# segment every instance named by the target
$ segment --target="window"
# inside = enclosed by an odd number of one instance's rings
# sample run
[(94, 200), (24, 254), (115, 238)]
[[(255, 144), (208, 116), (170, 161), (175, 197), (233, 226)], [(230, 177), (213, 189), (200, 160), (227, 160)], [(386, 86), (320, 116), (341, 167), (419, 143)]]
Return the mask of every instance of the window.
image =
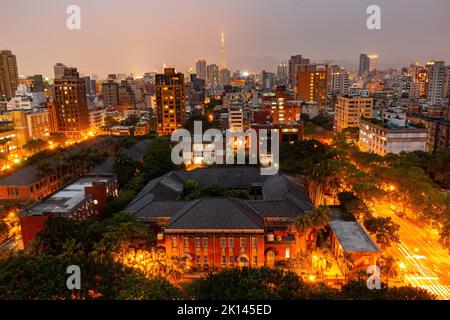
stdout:
[(200, 238), (195, 238), (195, 246), (196, 248), (200, 248)]
[(202, 244), (203, 248), (207, 248), (208, 246), (208, 238), (203, 238), (202, 240)]
[(235, 256), (231, 255), (229, 257), (229, 263), (231, 266), (234, 262), (234, 257)]
[(206, 254), (204, 257), (204, 265), (208, 265), (208, 257)]
[(285, 254), (285, 258), (290, 258), (290, 248), (286, 248)]
[(173, 236), (172, 239), (172, 247), (175, 248), (177, 247), (177, 236)]
[(234, 248), (234, 238), (230, 238), (228, 239), (229, 245), (228, 244), (229, 248)]
[(253, 258), (254, 261), (253, 261), (256, 266), (258, 262), (258, 257), (255, 255)]
[(255, 248), (257, 247), (257, 238), (252, 238), (252, 247)]
[(226, 246), (226, 238), (221, 238), (220, 240), (221, 248), (225, 248)]
[(244, 238), (240, 238), (240, 246), (241, 248), (245, 248), (246, 246), (246, 239)]
[(200, 265), (200, 260), (201, 262), (200, 257), (201, 256), (196, 256), (196, 264), (199, 265)]
[(184, 237), (184, 246), (185, 248), (189, 248), (189, 238), (188, 237)]
[(221, 259), (222, 257), (221, 261), (222, 259), (222, 264), (224, 264), (225, 265), (227, 261), (226, 256), (222, 256)]

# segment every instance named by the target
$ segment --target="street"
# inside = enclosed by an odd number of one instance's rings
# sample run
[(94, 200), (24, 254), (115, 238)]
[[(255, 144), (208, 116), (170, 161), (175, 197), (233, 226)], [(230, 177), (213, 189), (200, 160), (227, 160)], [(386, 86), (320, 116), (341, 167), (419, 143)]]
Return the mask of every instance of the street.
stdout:
[(379, 204), (375, 206), (375, 215), (385, 217), (390, 216), (395, 223), (400, 225), (399, 235), (400, 237), (400, 244), (394, 245), (386, 251), (390, 255), (399, 260), (400, 271), (404, 276), (405, 282), (417, 287), (421, 287), (437, 295), (439, 299), (450, 300), (450, 256), (447, 250), (438, 242), (439, 236), (436, 231), (428, 227), (420, 227), (403, 217), (399, 217), (390, 210), (387, 205)]

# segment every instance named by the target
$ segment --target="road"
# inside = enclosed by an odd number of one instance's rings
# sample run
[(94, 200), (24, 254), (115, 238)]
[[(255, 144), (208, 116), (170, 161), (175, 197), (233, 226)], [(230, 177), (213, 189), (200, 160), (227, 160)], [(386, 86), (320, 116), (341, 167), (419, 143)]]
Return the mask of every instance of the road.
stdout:
[(400, 225), (399, 235), (401, 243), (387, 250), (387, 252), (399, 261), (405, 281), (416, 287), (421, 287), (437, 295), (439, 299), (450, 300), (450, 255), (446, 249), (437, 241), (439, 237), (436, 231), (426, 227), (420, 227), (404, 217), (399, 217), (390, 210), (387, 205), (383, 205), (379, 204), (374, 207), (374, 215), (386, 217), (391, 217), (393, 221)]

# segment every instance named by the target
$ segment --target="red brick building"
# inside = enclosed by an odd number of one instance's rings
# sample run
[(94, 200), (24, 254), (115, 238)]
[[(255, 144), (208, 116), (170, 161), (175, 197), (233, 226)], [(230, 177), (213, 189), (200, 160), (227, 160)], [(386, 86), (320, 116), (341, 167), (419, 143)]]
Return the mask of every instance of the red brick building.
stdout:
[[(185, 261), (187, 269), (204, 270), (241, 266), (272, 266), (284, 263), (306, 246), (306, 235), (310, 236), (309, 232), (300, 234), (293, 228), (292, 223), (295, 218), (312, 210), (313, 208), (303, 184), (293, 177), (283, 175), (261, 176), (259, 168), (245, 167), (231, 167), (227, 168), (211, 168), (188, 171), (174, 171), (149, 182), (129, 205), (126, 210), (153, 228), (157, 235), (157, 248), (168, 255), (180, 257)], [(188, 201), (182, 199), (184, 185), (187, 180), (195, 180), (202, 187), (220, 186), (228, 190), (246, 190), (250, 195), (250, 199), (241, 199), (222, 197), (209, 197)]]
[(20, 222), (24, 247), (26, 248), (31, 240), (33, 240), (36, 234), (44, 227), (45, 221), (55, 216), (64, 217), (72, 219), (82, 220), (101, 212), (107, 202), (108, 197), (117, 196), (117, 192), (118, 186), (116, 176), (112, 174), (101, 175), (84, 176), (60, 189), (44, 199), (24, 209), (20, 213)]

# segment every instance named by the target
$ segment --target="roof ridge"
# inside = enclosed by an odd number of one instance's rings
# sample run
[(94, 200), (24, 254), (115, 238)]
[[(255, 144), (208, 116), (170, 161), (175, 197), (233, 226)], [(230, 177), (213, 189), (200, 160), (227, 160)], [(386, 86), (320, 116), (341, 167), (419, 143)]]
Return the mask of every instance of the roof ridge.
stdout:
[(175, 222), (189, 210), (196, 206), (201, 200), (204, 200), (201, 197), (200, 199), (196, 199), (187, 203), (175, 213), (169, 221), (168, 225), (166, 226), (169, 226)]

